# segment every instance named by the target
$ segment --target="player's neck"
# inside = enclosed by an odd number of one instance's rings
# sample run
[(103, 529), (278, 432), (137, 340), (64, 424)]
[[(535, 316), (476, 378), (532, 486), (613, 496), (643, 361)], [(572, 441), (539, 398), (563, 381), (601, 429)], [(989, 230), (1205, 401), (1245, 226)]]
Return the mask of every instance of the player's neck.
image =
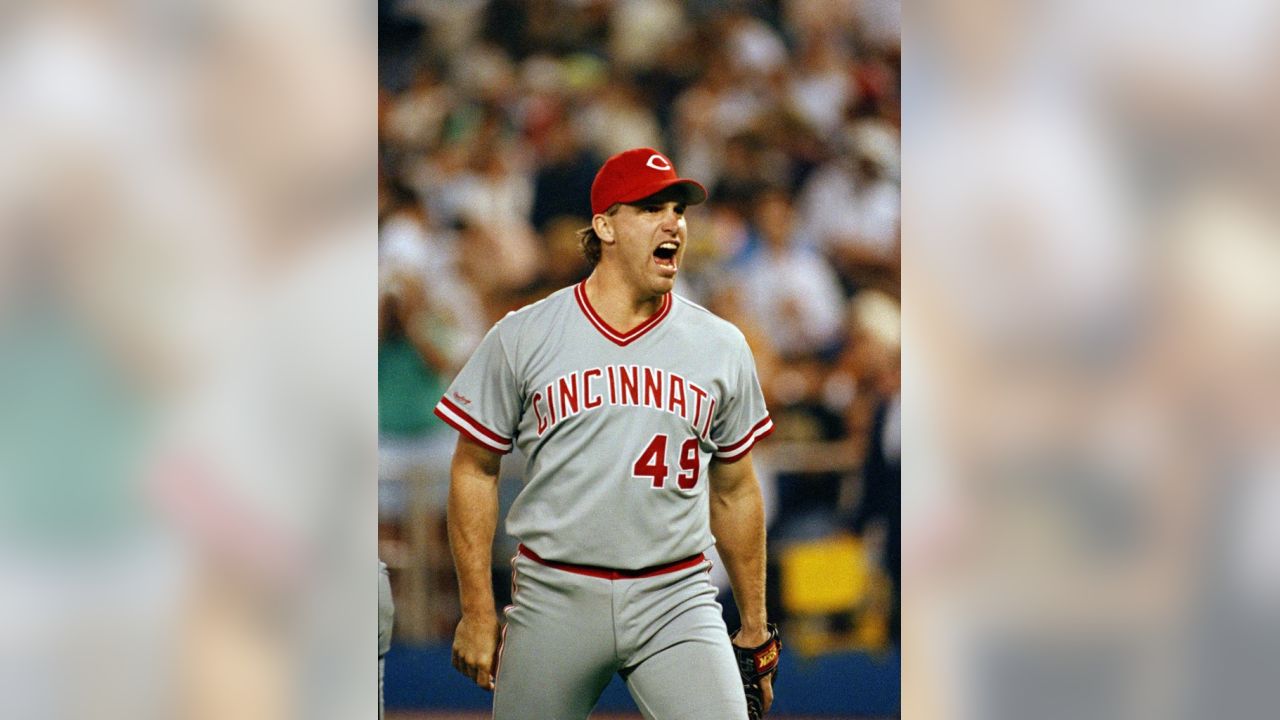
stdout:
[(598, 266), (585, 282), (585, 289), (588, 301), (597, 314), (611, 327), (620, 332), (627, 332), (644, 322), (661, 308), (664, 298), (662, 294), (652, 294), (638, 291), (622, 280), (611, 276), (606, 268)]

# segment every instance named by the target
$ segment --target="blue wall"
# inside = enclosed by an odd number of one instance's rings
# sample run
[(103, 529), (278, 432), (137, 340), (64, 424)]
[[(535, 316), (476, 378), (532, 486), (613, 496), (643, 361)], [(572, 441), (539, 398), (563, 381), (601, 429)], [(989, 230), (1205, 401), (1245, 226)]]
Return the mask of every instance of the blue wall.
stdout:
[[(894, 650), (881, 655), (862, 653), (838, 653), (805, 660), (785, 651), (781, 660), (778, 695), (772, 711), (781, 714), (831, 715), (894, 715), (900, 711), (900, 667), (898, 651)], [(389, 709), (435, 710), (448, 709), (488, 710), (492, 696), (475, 686), (451, 667), (449, 645), (417, 646), (395, 645), (386, 659), (385, 702)], [(636, 711), (623, 681), (615, 677), (596, 707), (608, 711)]]

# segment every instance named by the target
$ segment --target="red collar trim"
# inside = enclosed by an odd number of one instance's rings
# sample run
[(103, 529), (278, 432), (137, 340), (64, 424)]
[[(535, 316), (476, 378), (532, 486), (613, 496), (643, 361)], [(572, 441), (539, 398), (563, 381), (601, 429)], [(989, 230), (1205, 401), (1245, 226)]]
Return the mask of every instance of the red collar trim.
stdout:
[(613, 328), (599, 316), (591, 305), (585, 292), (585, 280), (574, 287), (574, 294), (579, 306), (587, 320), (607, 339), (620, 346), (625, 346), (637, 340), (662, 322), (669, 313), (673, 304), (670, 293), (664, 294), (661, 306), (655, 313), (634, 328), (627, 332), (619, 332)]

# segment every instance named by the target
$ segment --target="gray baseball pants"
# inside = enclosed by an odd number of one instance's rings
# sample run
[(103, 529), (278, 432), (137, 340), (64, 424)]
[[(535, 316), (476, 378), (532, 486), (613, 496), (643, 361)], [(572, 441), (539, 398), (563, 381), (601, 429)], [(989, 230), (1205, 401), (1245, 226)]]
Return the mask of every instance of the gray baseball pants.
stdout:
[(644, 577), (610, 576), (609, 571), (547, 563), (522, 548), (513, 565), (513, 605), (507, 608), (494, 699), (494, 720), (585, 720), (615, 672), (620, 674), (646, 720), (743, 720), (747, 713), (742, 685), (714, 588), (707, 578), (711, 563), (700, 555)]

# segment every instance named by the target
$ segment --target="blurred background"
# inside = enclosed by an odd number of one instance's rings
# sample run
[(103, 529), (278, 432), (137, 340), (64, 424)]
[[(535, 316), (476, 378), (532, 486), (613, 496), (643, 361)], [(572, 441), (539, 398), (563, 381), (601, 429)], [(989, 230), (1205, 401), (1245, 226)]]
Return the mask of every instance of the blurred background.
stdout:
[(1280, 667), (1280, 402), (1280, 203), (1276, 34), (1280, 7), (1264, 2), (1098, 3), (939, 0), (910, 7), (904, 37), (904, 272), (903, 715), (993, 720), (1021, 718), (1260, 718), (1275, 715), (1280, 692), (1270, 668)]
[(377, 685), (375, 665), (376, 391), (376, 13), (341, 3), (134, 2), (130, 0), (54, 0), (0, 6), (0, 718), (352, 718), (372, 716)]
[[(444, 521), (449, 465), (457, 434), (431, 414), (435, 403), (488, 328), (505, 314), (585, 277), (591, 271), (579, 252), (574, 232), (590, 223), (589, 187), (604, 158), (631, 147), (650, 146), (669, 154), (681, 175), (702, 181), (711, 198), (688, 212), (690, 243), (675, 290), (739, 326), (750, 342), (776, 430), (754, 453), (768, 508), (769, 616), (781, 625), (787, 645), (775, 715), (870, 716), (896, 715), (899, 703), (900, 457), (900, 37), (898, 0), (686, 2), (670, 0), (482, 0), (447, 2), (402, 0), (379, 2), (379, 554), (390, 567), (397, 621), (385, 681), (389, 717), (420, 717), (396, 711), (485, 710), (490, 698), (451, 669), (448, 651), (460, 611)], [(493, 574), (498, 609), (508, 604), (514, 542), (499, 526)], [(502, 513), (521, 489), (522, 456), (503, 459)], [(617, 680), (598, 706), (602, 712), (635, 711)], [(739, 623), (719, 562), (714, 579), (731, 629)]]

